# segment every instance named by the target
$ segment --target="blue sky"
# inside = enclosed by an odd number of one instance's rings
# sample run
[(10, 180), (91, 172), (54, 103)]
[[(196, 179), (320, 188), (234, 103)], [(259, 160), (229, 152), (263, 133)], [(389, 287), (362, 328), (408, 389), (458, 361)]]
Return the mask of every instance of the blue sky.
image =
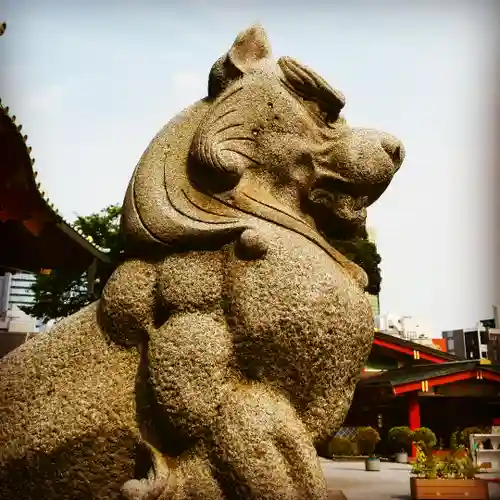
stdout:
[(430, 327), (436, 336), (443, 329), (473, 326), (478, 319), (490, 317), (494, 296), (492, 265), (493, 202), (491, 101), (494, 87), (494, 1), (426, 0), (401, 2), (386, 0), (340, 2), (321, 0), (279, 2), (191, 1), (104, 1), (70, 2), (43, 0), (0, 0), (0, 11), (9, 28), (0, 41), (1, 95), (28, 134), (42, 187), (67, 219), (96, 211), (109, 204), (121, 202), (134, 165), (159, 128), (182, 109), (205, 94), (208, 71), (215, 60), (229, 48), (237, 33), (257, 20), (266, 28), (276, 56), (291, 55), (314, 69), (347, 96), (346, 117), (352, 125), (378, 128), (397, 135), (404, 142), (408, 157), (389, 190), (369, 211), (369, 224), (376, 229), (383, 270), (382, 310), (415, 316)]

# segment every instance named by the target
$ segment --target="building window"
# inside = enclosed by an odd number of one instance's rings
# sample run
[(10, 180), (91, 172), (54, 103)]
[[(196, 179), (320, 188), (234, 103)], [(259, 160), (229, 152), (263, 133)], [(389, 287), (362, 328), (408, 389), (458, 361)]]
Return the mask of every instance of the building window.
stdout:
[(9, 303), (12, 304), (22, 303), (25, 304), (30, 304), (34, 302), (34, 298), (33, 296), (25, 295), (11, 295), (9, 299)]
[(11, 287), (11, 295), (27, 295), (34, 296), (34, 293), (29, 289), (13, 287)]
[(452, 338), (448, 338), (447, 343), (447, 347), (448, 351), (453, 351), (454, 349), (454, 339)]

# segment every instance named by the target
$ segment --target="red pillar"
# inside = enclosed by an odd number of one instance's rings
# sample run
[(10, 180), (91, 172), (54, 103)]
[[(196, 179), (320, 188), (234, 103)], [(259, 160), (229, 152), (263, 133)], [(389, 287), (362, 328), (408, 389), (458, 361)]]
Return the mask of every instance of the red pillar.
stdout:
[[(418, 392), (413, 392), (409, 394), (409, 426), (411, 430), (415, 430), (421, 426), (420, 419), (420, 408), (418, 398)], [(412, 457), (416, 457), (416, 448), (412, 443)]]

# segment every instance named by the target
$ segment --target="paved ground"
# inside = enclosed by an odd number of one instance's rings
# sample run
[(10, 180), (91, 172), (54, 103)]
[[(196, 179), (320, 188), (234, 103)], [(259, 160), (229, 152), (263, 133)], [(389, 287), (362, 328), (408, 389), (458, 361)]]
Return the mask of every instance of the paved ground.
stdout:
[[(331, 489), (342, 490), (348, 500), (410, 500), (409, 473), (410, 467), (406, 465), (385, 462), (381, 464), (381, 470), (377, 472), (368, 472), (364, 470), (364, 462), (356, 461), (351, 462), (337, 461), (339, 462), (321, 459), (326, 480)], [(500, 486), (496, 484), (490, 484), (490, 500), (500, 500)]]

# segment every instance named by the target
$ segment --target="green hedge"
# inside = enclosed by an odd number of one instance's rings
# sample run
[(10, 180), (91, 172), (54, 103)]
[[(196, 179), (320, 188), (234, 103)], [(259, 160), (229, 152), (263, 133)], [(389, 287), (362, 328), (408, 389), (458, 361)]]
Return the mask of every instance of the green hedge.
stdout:
[(380, 436), (377, 430), (371, 427), (360, 427), (357, 431), (356, 438), (355, 438), (357, 446), (358, 453), (365, 456), (368, 455), (372, 455), (378, 442), (380, 441)]
[(331, 458), (335, 456), (354, 456), (356, 453), (356, 448), (354, 442), (346, 438), (335, 436), (331, 440), (328, 444), (327, 451), (327, 456)]
[(427, 448), (432, 448), (436, 445), (437, 441), (436, 436), (432, 430), (426, 427), (422, 427), (414, 430), (412, 438), (415, 443), (423, 442)]

